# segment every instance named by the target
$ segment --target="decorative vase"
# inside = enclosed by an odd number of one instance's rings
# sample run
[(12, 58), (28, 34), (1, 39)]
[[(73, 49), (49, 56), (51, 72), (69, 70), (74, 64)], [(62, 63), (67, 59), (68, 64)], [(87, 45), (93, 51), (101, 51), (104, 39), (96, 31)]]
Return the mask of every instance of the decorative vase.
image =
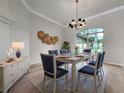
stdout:
[(75, 48), (75, 55), (78, 55), (78, 48)]
[(21, 54), (22, 53), (18, 50), (17, 49), (16, 56), (18, 58), (20, 58)]

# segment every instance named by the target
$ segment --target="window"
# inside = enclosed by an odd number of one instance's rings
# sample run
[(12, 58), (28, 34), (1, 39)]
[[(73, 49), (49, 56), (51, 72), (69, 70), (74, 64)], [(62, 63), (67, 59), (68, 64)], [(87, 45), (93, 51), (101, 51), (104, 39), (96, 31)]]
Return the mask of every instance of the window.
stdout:
[(104, 29), (102, 28), (96, 28), (92, 29), (89, 29), (81, 31), (78, 33), (77, 32), (76, 45), (77, 46), (79, 47), (78, 50), (80, 53), (84, 50), (83, 49), (87, 48), (88, 47), (92, 49), (92, 52), (96, 52), (95, 53), (99, 52), (103, 50), (103, 45), (104, 33)]

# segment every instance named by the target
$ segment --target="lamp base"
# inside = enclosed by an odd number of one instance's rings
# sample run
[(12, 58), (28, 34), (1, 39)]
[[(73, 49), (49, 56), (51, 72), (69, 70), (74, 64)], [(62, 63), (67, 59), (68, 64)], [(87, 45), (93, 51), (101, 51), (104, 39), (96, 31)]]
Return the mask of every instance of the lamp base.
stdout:
[(17, 49), (16, 56), (18, 58), (20, 58), (21, 54), (22, 53), (18, 50)]

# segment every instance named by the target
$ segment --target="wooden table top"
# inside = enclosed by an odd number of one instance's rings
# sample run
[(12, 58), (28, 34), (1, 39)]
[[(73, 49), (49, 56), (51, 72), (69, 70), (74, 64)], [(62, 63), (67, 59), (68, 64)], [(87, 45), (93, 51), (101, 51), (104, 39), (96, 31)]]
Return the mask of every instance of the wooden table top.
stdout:
[(78, 54), (80, 55), (76, 55), (72, 57), (73, 56), (63, 55), (65, 56), (62, 55), (56, 56), (56, 60), (60, 61), (69, 62), (75, 62), (87, 59), (87, 58), (91, 58), (91, 55), (84, 55)]

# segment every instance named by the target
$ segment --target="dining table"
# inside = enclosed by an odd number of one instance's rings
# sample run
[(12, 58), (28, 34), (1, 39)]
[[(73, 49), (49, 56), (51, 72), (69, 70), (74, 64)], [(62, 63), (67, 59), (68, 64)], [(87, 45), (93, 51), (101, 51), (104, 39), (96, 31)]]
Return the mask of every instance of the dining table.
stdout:
[(66, 55), (62, 55), (56, 56), (56, 60), (64, 62), (67, 62), (68, 64), (72, 64), (72, 69), (71, 67), (72, 75), (72, 86), (71, 91), (74, 93), (76, 90), (76, 64), (80, 63), (78, 62), (83, 62), (87, 59), (93, 59), (93, 54), (88, 55), (90, 54), (86, 55), (88, 54), (79, 54), (77, 55), (72, 55), (74, 56)]

